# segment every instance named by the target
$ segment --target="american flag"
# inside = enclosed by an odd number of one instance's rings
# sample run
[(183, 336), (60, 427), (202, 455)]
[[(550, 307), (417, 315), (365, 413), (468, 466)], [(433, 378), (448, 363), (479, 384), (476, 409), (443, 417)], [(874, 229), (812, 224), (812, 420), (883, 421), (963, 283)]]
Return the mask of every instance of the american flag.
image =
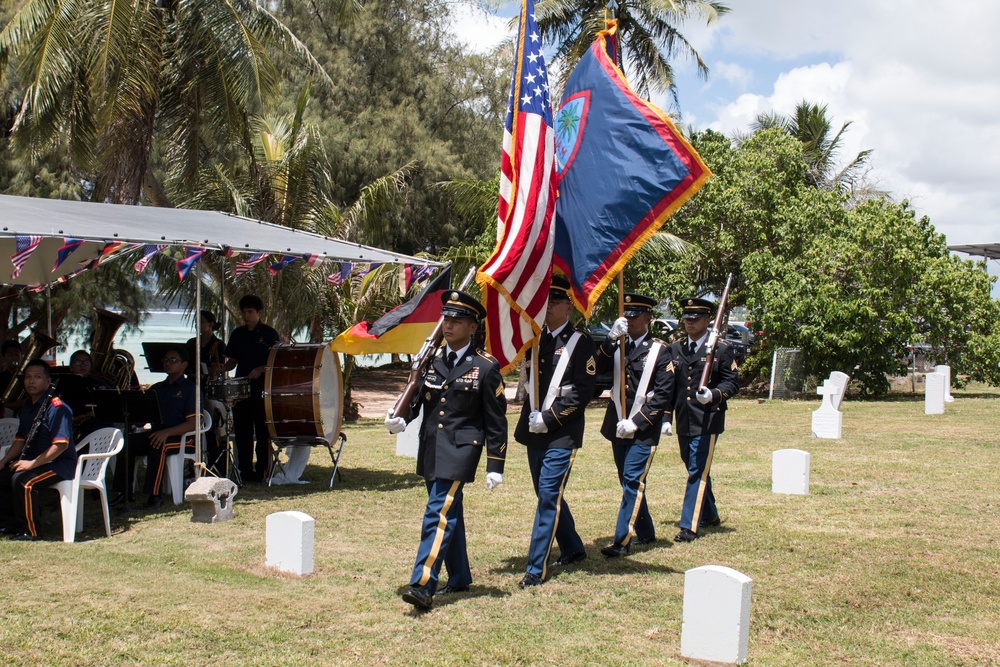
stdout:
[(354, 264), (349, 262), (343, 262), (339, 273), (330, 274), (326, 279), (327, 284), (336, 286), (344, 283), (350, 277)]
[(244, 260), (238, 261), (235, 266), (234, 272), (234, 276), (238, 278), (239, 277), (248, 271), (254, 266), (266, 260), (270, 254), (267, 253), (256, 253)]
[(434, 268), (428, 265), (405, 265), (404, 271), (405, 273), (405, 291), (408, 291), (414, 284), (418, 284), (425, 281), (433, 274)]
[(23, 267), (44, 237), (40, 235), (15, 235), (15, 252), (10, 257), (14, 269), (11, 274), (11, 280), (16, 279), (20, 274)]
[(166, 244), (158, 244), (156, 245), (148, 244), (144, 246), (143, 253), (143, 257), (134, 264), (134, 268), (136, 272), (141, 273), (144, 271), (152, 257), (157, 253), (168, 247)]
[(508, 112), (505, 120), (498, 213), (498, 240), (492, 257), (480, 268), (477, 280), (482, 287), (486, 310), (486, 346), (505, 370), (518, 361), (541, 329), (546, 310), (552, 262), (554, 237), (552, 226), (557, 187), (552, 114), (546, 67), (542, 56), (540, 35), (534, 14), (534, 0), (522, 0), (514, 70), (511, 81)]

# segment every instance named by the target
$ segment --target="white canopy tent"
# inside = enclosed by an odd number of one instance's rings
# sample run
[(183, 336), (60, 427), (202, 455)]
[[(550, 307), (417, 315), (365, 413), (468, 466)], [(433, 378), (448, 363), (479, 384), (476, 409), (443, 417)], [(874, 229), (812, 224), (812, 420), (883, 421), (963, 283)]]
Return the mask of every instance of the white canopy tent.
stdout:
[[(432, 262), (375, 248), (220, 212), (93, 203), (0, 195), (0, 281), (4, 284), (43, 285), (75, 271), (99, 255), (108, 243), (151, 244), (197, 247), (220, 250), (228, 247), (239, 253), (268, 253), (288, 255), (316, 255), (320, 261), (414, 264), (438, 264)], [(33, 235), (45, 237), (14, 280), (10, 278), (13, 268), (10, 257), (14, 252), (15, 236)], [(66, 238), (84, 239), (85, 243), (77, 249), (53, 272), (56, 254)]]
[[(265, 222), (219, 212), (94, 203), (0, 195), (0, 284), (38, 286), (47, 285), (62, 276), (73, 273), (101, 255), (109, 243), (182, 246), (218, 250), (229, 248), (238, 253), (262, 253), (316, 257), (316, 261), (438, 265), (438, 263)], [(11, 278), (14, 267), (11, 261), (18, 236), (39, 236), (44, 237), (16, 278)], [(56, 257), (65, 240), (71, 238), (85, 241), (53, 271)], [(197, 338), (195, 368), (200, 369), (200, 328), (196, 327)], [(200, 275), (196, 269), (197, 283), (195, 313), (200, 310)], [(196, 413), (201, 414), (201, 395), (197, 392)], [(200, 450), (201, 432), (197, 429), (196, 439)]]

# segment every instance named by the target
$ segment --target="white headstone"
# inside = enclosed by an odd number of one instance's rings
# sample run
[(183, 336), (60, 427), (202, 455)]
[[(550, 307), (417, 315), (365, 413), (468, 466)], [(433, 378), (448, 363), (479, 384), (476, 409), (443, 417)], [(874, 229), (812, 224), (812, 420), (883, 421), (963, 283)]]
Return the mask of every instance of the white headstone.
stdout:
[(846, 388), (850, 378), (847, 374), (839, 371), (832, 371), (828, 380), (837, 390), (831, 397), (831, 401), (834, 408), (839, 410), (846, 391)]
[(795, 449), (784, 449), (772, 452), (772, 492), (784, 494), (808, 494), (809, 486), (810, 462), (810, 454), (806, 451)]
[(269, 514), (266, 519), (266, 565), (287, 572), (302, 576), (309, 574), (313, 571), (315, 520), (305, 513), (296, 511), (287, 511)]
[(408, 424), (406, 430), (397, 435), (396, 455), (416, 458), (418, 454), (419, 444), (419, 435), (422, 424), (423, 413), (421, 412), (415, 419)]
[(823, 401), (819, 409), (812, 413), (812, 433), (815, 437), (833, 439), (839, 439), (842, 435), (842, 414), (832, 405), (832, 396), (840, 390), (829, 380), (825, 380), (822, 386), (817, 388), (816, 392), (823, 396)]
[(685, 576), (681, 641), (681, 655), (687, 658), (733, 664), (746, 662), (748, 655), (748, 641), (752, 579), (737, 571), (724, 566), (708, 565), (686, 571)]
[(925, 414), (944, 414), (946, 378), (944, 374), (935, 372), (925, 374)]
[(945, 395), (944, 402), (953, 402), (954, 398), (951, 394), (950, 390), (951, 382), (951, 370), (949, 365), (938, 365), (934, 367), (934, 372), (943, 374), (945, 377)]

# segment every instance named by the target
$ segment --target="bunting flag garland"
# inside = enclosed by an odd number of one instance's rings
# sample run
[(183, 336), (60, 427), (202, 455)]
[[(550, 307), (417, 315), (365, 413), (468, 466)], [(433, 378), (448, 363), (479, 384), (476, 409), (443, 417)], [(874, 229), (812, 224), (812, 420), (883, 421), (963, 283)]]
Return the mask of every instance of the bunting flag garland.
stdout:
[(300, 258), (293, 255), (284, 255), (278, 262), (270, 264), (268, 268), (272, 276), (276, 276), (280, 271)]
[(15, 251), (10, 257), (14, 269), (11, 274), (12, 280), (18, 277), (27, 261), (44, 238), (40, 235), (15, 235)]
[(363, 277), (383, 265), (381, 263), (371, 263), (367, 265), (355, 265), (365, 267), (360, 269), (353, 275), (357, 275), (359, 277)]
[(219, 251), (215, 251), (225, 257), (231, 257), (234, 255), (235, 251), (233, 247), (228, 245), (223, 245)]
[(552, 222), (556, 200), (557, 181), (552, 113), (546, 69), (532, 0), (522, 0), (519, 26), (515, 47), (515, 64), (510, 87), (509, 104), (504, 126), (498, 217), (498, 240), (491, 257), (479, 270), (476, 281), (481, 285), (486, 311), (486, 347), (505, 371), (517, 362), (540, 331), (546, 311), (553, 254)]
[(634, 93), (614, 59), (616, 24), (611, 20), (569, 75), (556, 117), (556, 152), (559, 171), (559, 195), (556, 207), (554, 262), (570, 279), (574, 303), (589, 317), (598, 297), (640, 247), (661, 228), (667, 219), (703, 186), (712, 173), (664, 112)]
[(269, 253), (256, 253), (244, 260), (237, 261), (234, 271), (234, 277), (238, 278), (256, 265), (264, 261), (269, 257)]
[(180, 280), (184, 280), (187, 274), (190, 270), (201, 258), (205, 252), (205, 248), (191, 247), (187, 247), (184, 259), (177, 260), (176, 264)]
[(305, 254), (302, 258), (306, 265), (313, 268), (319, 260), (320, 256), (317, 254)]
[(105, 245), (100, 254), (92, 261), (88, 264), (87, 269), (95, 269), (107, 258), (113, 255), (118, 251), (126, 248), (126, 244), (123, 242), (112, 241), (105, 244)]
[(342, 284), (349, 279), (354, 266), (353, 263), (347, 262), (341, 263), (341, 268), (339, 273), (330, 274), (326, 279), (327, 284), (337, 286)]
[(420, 351), (423, 343), (433, 330), (441, 316), (441, 293), (451, 287), (451, 270), (449, 266), (424, 288), (418, 296), (396, 307), (374, 322), (363, 321), (337, 336), (331, 345), (331, 351), (354, 355), (382, 353), (403, 354), (415, 354)]
[(152, 257), (157, 253), (168, 247), (166, 244), (158, 245), (152, 245), (148, 244), (144, 246), (143, 253), (143, 257), (138, 260), (134, 265), (135, 272), (141, 273), (144, 271)]
[(84, 240), (76, 238), (65, 238), (63, 244), (57, 252), (57, 256), (52, 268), (53, 273), (58, 270), (59, 267), (73, 252), (84, 244)]
[(407, 293), (413, 285), (426, 281), (432, 275), (434, 268), (428, 265), (413, 266), (409, 265), (404, 265), (404, 289)]

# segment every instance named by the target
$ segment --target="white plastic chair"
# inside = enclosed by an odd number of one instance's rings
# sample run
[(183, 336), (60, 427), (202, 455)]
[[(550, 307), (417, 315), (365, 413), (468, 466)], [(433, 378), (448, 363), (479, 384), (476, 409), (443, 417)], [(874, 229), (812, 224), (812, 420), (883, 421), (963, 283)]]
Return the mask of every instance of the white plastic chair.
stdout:
[(16, 418), (2, 418), (0, 421), (0, 458), (6, 455), (14, 440), (19, 426), (19, 420)]
[(89, 444), (89, 452), (78, 456), (76, 472), (74, 479), (60, 481), (52, 487), (59, 492), (63, 523), (63, 542), (75, 542), (75, 534), (83, 530), (83, 489), (97, 489), (100, 495), (104, 519), (106, 535), (111, 538), (110, 518), (105, 480), (105, 475), (109, 461), (123, 449), (125, 439), (118, 428), (102, 428), (90, 434), (77, 445), (78, 451)]
[[(184, 488), (183, 482), (184, 462), (189, 459), (197, 463), (202, 460), (201, 442), (195, 436), (195, 431), (189, 431), (181, 436), (181, 447), (179, 453), (166, 457), (166, 465), (170, 489), (174, 505), (178, 505), (183, 502)], [(204, 434), (212, 427), (212, 417), (207, 409), (203, 409), (200, 433)], [(194, 439), (196, 443), (194, 453), (187, 452), (187, 443), (189, 438)]]

